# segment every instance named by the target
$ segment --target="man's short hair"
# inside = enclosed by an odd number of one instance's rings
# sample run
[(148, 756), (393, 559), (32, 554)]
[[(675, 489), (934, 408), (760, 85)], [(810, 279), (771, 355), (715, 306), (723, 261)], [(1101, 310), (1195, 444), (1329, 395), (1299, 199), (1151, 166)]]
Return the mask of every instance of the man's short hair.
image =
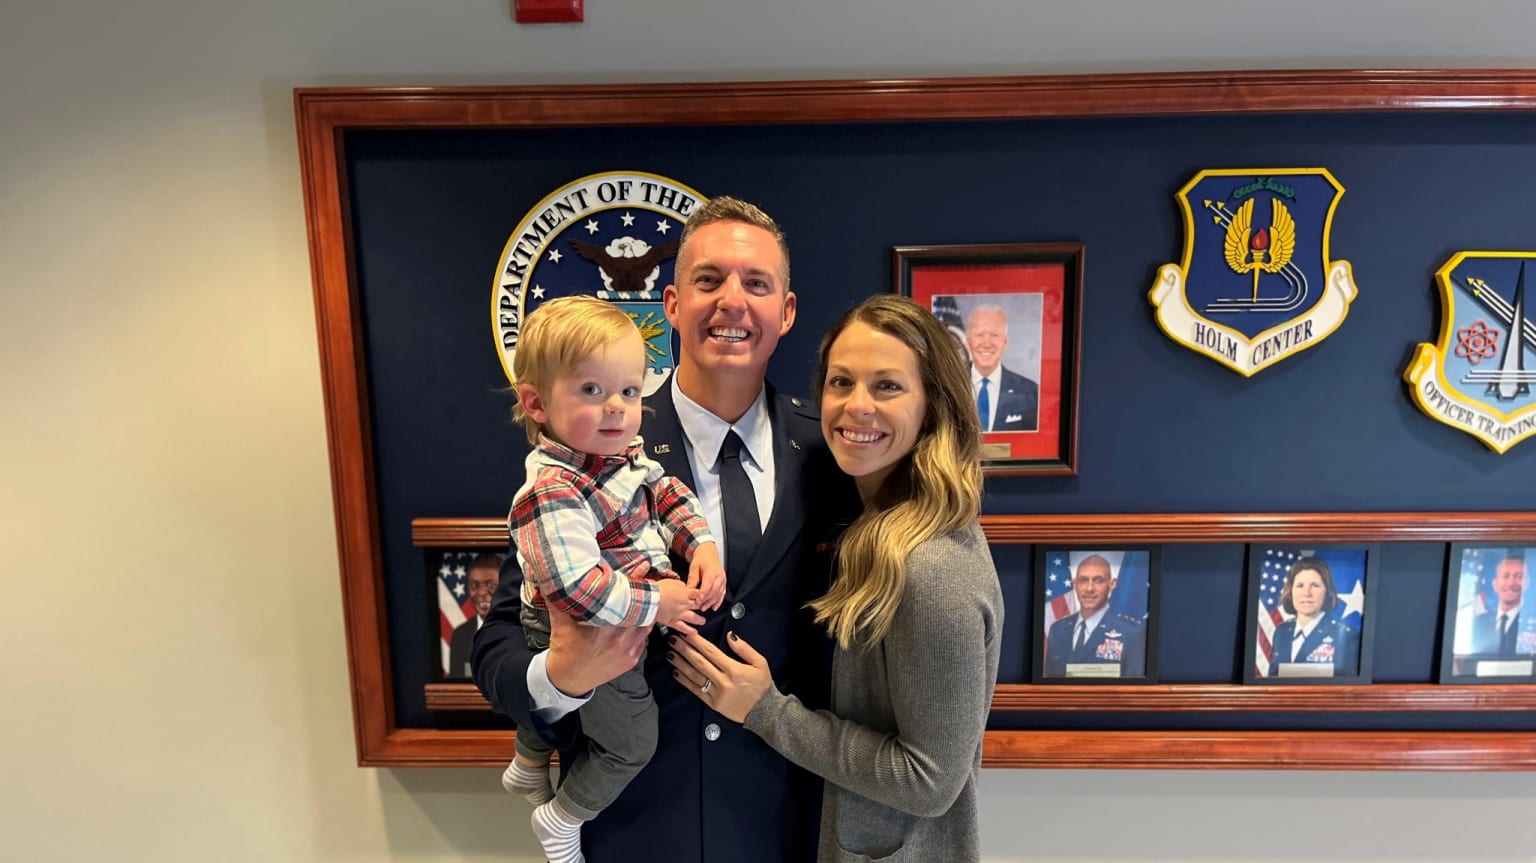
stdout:
[[(638, 333), (638, 328), (630, 316), (613, 304), (589, 295), (576, 295), (554, 299), (544, 303), (526, 318), (517, 342), (512, 367), (514, 388), (529, 384), (542, 398), (547, 398), (554, 379), (562, 374), (568, 373), (608, 344), (630, 333)], [(514, 406), (513, 419), (524, 425), (530, 443), (536, 444), (543, 427), (524, 412), (520, 402)]]
[(490, 567), (499, 570), (502, 564), (502, 559), (498, 554), (491, 552), (482, 552), (475, 557), (468, 568), (471, 571), (478, 568)]
[[(777, 223), (761, 209), (750, 203), (733, 197), (722, 195), (711, 199), (692, 214), (686, 222), (680, 235), (680, 243), (674, 266), (680, 266), (690, 240), (697, 229), (718, 222), (740, 222), (761, 228), (773, 236), (779, 248), (783, 264), (783, 290), (788, 291), (790, 267), (790, 258), (786, 238)], [(681, 277), (675, 270), (673, 282), (677, 283)]]

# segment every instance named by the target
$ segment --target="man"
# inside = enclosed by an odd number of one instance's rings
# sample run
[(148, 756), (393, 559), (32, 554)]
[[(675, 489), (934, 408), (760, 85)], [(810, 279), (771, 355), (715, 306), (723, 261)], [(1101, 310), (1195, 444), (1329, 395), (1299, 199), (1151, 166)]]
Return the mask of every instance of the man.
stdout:
[[(775, 345), (794, 323), (797, 299), (789, 289), (789, 258), (783, 235), (770, 217), (746, 202), (719, 196), (693, 213), (681, 234), (674, 282), (663, 291), (664, 310), (679, 338), (679, 360), (671, 383), (649, 399), (641, 430), (648, 454), (694, 489), (726, 559), (728, 595), (719, 612), (692, 616), (697, 630), (720, 646), (733, 631), (768, 657), (777, 684), (816, 707), (826, 705), (831, 643), (802, 606), (825, 590), (835, 529), (857, 513), (857, 497), (826, 449), (813, 405), (778, 393), (764, 379)], [(772, 863), (813, 859), (821, 784), (771, 751), (757, 736), (715, 714), (675, 681), (660, 635), (646, 644), (647, 630), (581, 627), (554, 615), (549, 651), (534, 656), (518, 623), (520, 573), (510, 555), (490, 614), (475, 643), (476, 682), (495, 708), (515, 719), (522, 733), (537, 733), (569, 758), (578, 751), (579, 707), (592, 688), (629, 669), (645, 648), (645, 672), (660, 713), (656, 754), (612, 805), (583, 828), (583, 850), (589, 863)]]
[(971, 380), (983, 431), (1035, 431), (1038, 426), (1038, 385), (1034, 380), (1001, 366), (1002, 356), (1008, 344), (1007, 313), (1001, 307), (991, 304), (974, 307), (967, 320), (965, 341), (972, 363)]
[(1053, 623), (1048, 633), (1046, 657), (1046, 675), (1052, 677), (1068, 677), (1068, 664), (1119, 665), (1117, 672), (1097, 674), (1092, 676), (1141, 677), (1145, 669), (1145, 634), (1141, 622), (1129, 616), (1108, 613), (1108, 605), (1117, 583), (1108, 560), (1098, 555), (1091, 555), (1080, 561), (1073, 579), (1073, 589), (1077, 599), (1078, 611)]
[(1491, 585), (1499, 600), (1496, 608), (1475, 615), (1473, 619), (1473, 653), (1504, 658), (1513, 658), (1534, 653), (1531, 643), (1520, 645), (1521, 614), (1526, 573), (1526, 564), (1523, 556), (1509, 553), (1497, 565)]
[(448, 668), (448, 677), (472, 677), (470, 665), (471, 651), (475, 635), (481, 627), (491, 607), (492, 599), (498, 585), (501, 560), (497, 555), (490, 553), (481, 553), (471, 563), (468, 571), (467, 586), (469, 597), (475, 608), (475, 616), (456, 627), (451, 635)]

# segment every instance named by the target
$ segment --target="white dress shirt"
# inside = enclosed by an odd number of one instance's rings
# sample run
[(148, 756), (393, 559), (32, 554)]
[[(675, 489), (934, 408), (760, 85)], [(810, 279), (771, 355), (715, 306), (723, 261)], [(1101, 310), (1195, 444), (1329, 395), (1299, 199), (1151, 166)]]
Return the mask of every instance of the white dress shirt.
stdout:
[(1321, 619), (1320, 617), (1314, 618), (1309, 628), (1303, 629), (1298, 619), (1298, 623), (1293, 632), (1290, 662), (1294, 663), (1298, 662), (1302, 646), (1312, 630), (1316, 628)]
[[(1102, 621), (1108, 610), (1107, 602), (1106, 605), (1102, 607), (1096, 612), (1088, 618), (1080, 618), (1080, 624), (1084, 626), (1082, 641), (1086, 644)], [(1074, 638), (1073, 645), (1075, 650), (1076, 644), (1076, 634), (1074, 631)]]

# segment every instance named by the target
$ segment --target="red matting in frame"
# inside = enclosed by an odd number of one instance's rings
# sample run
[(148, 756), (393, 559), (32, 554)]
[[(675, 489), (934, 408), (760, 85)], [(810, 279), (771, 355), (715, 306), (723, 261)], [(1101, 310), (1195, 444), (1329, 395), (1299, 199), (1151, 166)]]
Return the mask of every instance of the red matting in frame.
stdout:
[[(1063, 263), (1001, 263), (965, 265), (924, 265), (911, 271), (911, 296), (915, 303), (932, 310), (936, 296), (949, 296), (975, 304), (1001, 304), (1005, 301), (1039, 297), (1039, 318), (1020, 321), (1011, 315), (1008, 326), (1008, 348), (1003, 352), (1002, 366), (1033, 379), (1038, 385), (1038, 413), (1034, 430), (984, 432), (982, 440), (987, 459), (1054, 459), (1062, 457), (1061, 423), (1064, 358), (1063, 345), (1066, 267)], [(1008, 364), (1010, 356), (1034, 357), (1020, 370)], [(1029, 342), (1038, 347), (1036, 351), (1029, 351)]]

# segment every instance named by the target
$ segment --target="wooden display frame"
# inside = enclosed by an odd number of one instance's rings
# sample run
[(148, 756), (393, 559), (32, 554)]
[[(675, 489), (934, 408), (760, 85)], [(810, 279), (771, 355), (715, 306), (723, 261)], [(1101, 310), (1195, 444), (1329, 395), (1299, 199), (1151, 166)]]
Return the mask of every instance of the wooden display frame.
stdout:
[[(1076, 475), (1084, 249), (1082, 243), (1019, 243), (951, 246), (899, 246), (892, 251), (895, 292), (934, 310), (962, 343), (958, 345), (969, 367), (963, 321), (949, 321), (933, 304), (937, 295), (959, 290), (950, 300), (1007, 304), (1035, 300), (1034, 320), (1015, 323), (1009, 345), (1034, 341), (1036, 366), (1010, 370), (1007, 352), (1000, 361), (1003, 371), (1022, 371), (1030, 379), (1020, 384), (1033, 388), (1027, 400), (1037, 402), (1027, 430), (982, 429), (982, 468), (987, 475)], [(955, 273), (965, 273), (966, 288), (954, 287)], [(1029, 276), (1030, 271), (1052, 273), (1047, 277)], [(1001, 403), (997, 422), (1005, 422)]]
[[(1153, 74), (902, 80), (519, 87), (301, 88), (294, 95), (316, 309), (358, 758), (364, 766), (501, 766), (511, 754), (513, 732), (400, 728), (395, 719), (367, 381), (361, 361), (362, 335), (344, 153), (346, 132), (371, 129), (443, 129), (861, 122), (1361, 111), (1528, 111), (1536, 109), (1536, 71), (1469, 70), (1461, 71), (1333, 71)], [(1536, 734), (1505, 732), (1223, 732), (995, 731), (986, 735), (985, 764), (1016, 767), (1427, 769), (1536, 769)], [(1339, 541), (1536, 542), (1536, 514), (1520, 513), (1237, 514), (1229, 515), (992, 516), (983, 520), (993, 543)], [(998, 689), (998, 710), (1077, 709), (1115, 710), (1348, 709), (1528, 710), (1536, 698), (1529, 687), (1403, 687), (1288, 687), (1281, 693), (1229, 686), (1073, 687), (1021, 686)], [(417, 524), (418, 544), (449, 535), (455, 544), (505, 547), (505, 526), (489, 518)]]
[[(983, 765), (993, 767), (1309, 769), (1515, 770), (1536, 769), (1536, 733), (1485, 732), (1235, 731), (1223, 732), (1153, 731), (993, 731), (987, 731)], [(1078, 544), (1278, 542), (1323, 537), (1341, 542), (1433, 541), (1527, 542), (1536, 535), (1536, 512), (1474, 513), (1239, 514), (983, 516), (981, 520), (990, 545), (1054, 543), (1063, 535)], [(1414, 684), (1261, 686), (1228, 684), (1181, 684), (1100, 686), (1003, 684), (994, 689), (993, 712), (1314, 712), (1318, 713), (1524, 711), (1536, 709), (1536, 686)], [(417, 518), (412, 523), (413, 542), (419, 547), (507, 547), (506, 521), (495, 518)], [(430, 684), (425, 694), (433, 710), (491, 710), (472, 684)]]

